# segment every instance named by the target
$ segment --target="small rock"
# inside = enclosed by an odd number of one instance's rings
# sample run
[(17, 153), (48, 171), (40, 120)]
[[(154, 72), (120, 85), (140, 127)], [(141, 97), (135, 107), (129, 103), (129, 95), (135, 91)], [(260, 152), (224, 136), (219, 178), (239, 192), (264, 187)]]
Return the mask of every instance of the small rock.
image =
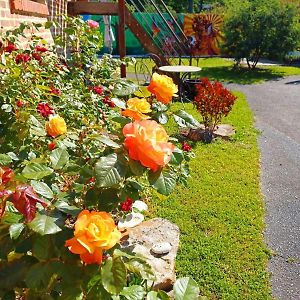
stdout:
[(214, 133), (215, 136), (218, 136), (222, 138), (227, 138), (235, 134), (235, 130), (234, 129), (231, 125), (227, 124), (220, 124), (222, 125), (218, 125), (215, 130)]
[(140, 200), (137, 200), (133, 203), (132, 208), (134, 208), (141, 212), (149, 210), (148, 209), (148, 205), (144, 202)]
[(133, 213), (128, 214), (125, 219), (120, 219), (118, 223), (118, 228), (121, 230), (123, 230), (127, 228), (131, 228), (136, 226), (143, 222), (144, 218), (144, 215), (140, 214), (142, 213), (137, 213), (133, 212)]
[(171, 244), (166, 242), (161, 242), (163, 243), (158, 243), (153, 245), (151, 249), (151, 250), (154, 254), (163, 255), (161, 254), (166, 254), (170, 252), (172, 248), (172, 245)]

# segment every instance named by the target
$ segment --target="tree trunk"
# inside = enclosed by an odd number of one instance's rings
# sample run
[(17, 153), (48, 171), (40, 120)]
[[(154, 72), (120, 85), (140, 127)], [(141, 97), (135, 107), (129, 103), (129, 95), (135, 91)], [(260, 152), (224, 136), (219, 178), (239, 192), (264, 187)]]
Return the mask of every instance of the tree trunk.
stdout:
[(188, 0), (188, 11), (189, 13), (193, 13), (194, 12), (193, 8), (194, 2), (193, 0)]

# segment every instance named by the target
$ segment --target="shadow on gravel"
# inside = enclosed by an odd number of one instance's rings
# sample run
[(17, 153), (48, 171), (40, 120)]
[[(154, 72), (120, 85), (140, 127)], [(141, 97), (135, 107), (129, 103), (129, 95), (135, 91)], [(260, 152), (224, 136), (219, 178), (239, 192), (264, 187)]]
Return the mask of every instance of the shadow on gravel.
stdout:
[(295, 80), (297, 81), (291, 81), (284, 84), (292, 85), (296, 85), (300, 84), (300, 80)]

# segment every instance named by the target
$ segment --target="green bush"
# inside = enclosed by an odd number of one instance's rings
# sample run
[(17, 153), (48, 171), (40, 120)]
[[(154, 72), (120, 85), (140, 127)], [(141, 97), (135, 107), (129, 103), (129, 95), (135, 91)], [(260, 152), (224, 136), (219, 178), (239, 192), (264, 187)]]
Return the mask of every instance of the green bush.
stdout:
[(282, 59), (286, 53), (295, 49), (300, 38), (299, 24), (298, 23), (297, 12), (294, 6), (281, 4), (279, 0), (255, 0), (253, 1), (228, 1), (223, 30), (226, 37), (226, 40), (223, 46), (223, 50), (232, 57), (239, 63), (242, 58), (246, 58), (247, 62), (249, 68), (255, 68), (259, 59), (265, 57), (276, 59)]

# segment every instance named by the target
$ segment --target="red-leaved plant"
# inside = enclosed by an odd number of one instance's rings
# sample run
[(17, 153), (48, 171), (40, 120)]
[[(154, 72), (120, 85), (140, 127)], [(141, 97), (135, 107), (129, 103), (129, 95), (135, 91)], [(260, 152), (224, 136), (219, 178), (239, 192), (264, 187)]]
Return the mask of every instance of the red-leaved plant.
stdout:
[(211, 134), (213, 133), (217, 125), (221, 122), (222, 118), (228, 115), (231, 110), (234, 103), (237, 97), (234, 95), (219, 82), (217, 81), (212, 82), (207, 78), (202, 78), (200, 83), (196, 85), (196, 95), (193, 102), (196, 108), (202, 116), (204, 125), (205, 127), (205, 131)]

